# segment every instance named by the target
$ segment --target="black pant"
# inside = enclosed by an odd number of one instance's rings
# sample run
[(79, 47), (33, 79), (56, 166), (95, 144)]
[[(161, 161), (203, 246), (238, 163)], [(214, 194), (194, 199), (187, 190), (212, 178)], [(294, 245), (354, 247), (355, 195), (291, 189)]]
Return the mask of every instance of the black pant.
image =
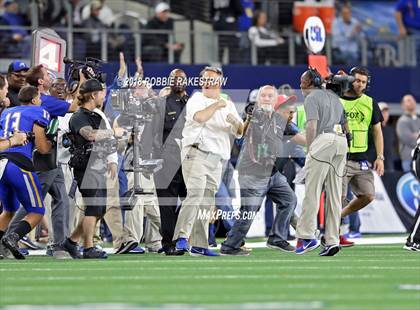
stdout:
[(179, 168), (168, 187), (163, 189), (164, 188), (157, 188), (157, 194), (159, 202), (160, 215), (161, 219), (161, 227), (162, 245), (164, 249), (175, 246), (172, 240), (178, 216), (179, 210), (177, 210), (177, 206), (178, 196), (182, 201), (186, 195), (186, 188), (182, 174), (182, 170)]
[(413, 225), (411, 229), (410, 228), (410, 233), (407, 239), (407, 241), (420, 244), (420, 208), (418, 208), (415, 216)]
[(106, 199), (107, 195), (106, 186), (106, 171), (97, 171), (92, 169), (88, 169), (85, 171), (74, 170), (74, 176), (77, 182), (79, 190), (83, 198), (85, 207), (85, 216), (94, 216), (98, 218), (102, 218), (106, 211)]

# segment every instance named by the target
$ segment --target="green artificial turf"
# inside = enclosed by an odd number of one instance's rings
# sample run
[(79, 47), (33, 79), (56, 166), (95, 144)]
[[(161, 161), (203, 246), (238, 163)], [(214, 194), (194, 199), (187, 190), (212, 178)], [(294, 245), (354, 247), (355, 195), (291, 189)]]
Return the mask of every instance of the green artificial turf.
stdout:
[[(21, 304), (34, 305), (56, 305), (93, 303), (98, 304), (135, 304), (139, 305), (166, 304), (225, 304), (219, 307), (225, 309), (227, 304), (237, 304), (231, 308), (241, 308), (240, 304), (253, 303), (256, 309), (393, 309), (420, 309), (420, 253), (404, 251), (401, 245), (379, 245), (375, 246), (359, 246), (342, 250), (336, 257), (318, 257), (318, 250), (301, 256), (268, 249), (254, 249), (249, 257), (191, 257), (187, 255), (180, 257), (171, 257), (155, 254), (133, 255), (112, 255), (106, 260), (58, 260), (48, 257), (28, 257), (26, 261), (6, 260), (0, 261), (0, 306)], [(399, 285), (415, 285), (414, 289), (402, 290)]]

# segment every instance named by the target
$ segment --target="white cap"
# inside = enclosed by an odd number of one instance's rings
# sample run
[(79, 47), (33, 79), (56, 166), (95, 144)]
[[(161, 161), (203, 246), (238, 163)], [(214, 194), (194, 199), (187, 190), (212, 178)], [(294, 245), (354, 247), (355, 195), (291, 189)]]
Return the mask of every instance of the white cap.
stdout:
[(248, 98), (249, 98), (248, 101), (251, 102), (256, 102), (257, 100), (258, 92), (259, 90), (257, 89), (255, 89), (251, 91)]
[(155, 13), (158, 14), (165, 11), (169, 11), (170, 10), (170, 6), (166, 3), (164, 2), (160, 2), (162, 3), (157, 4), (155, 8)]

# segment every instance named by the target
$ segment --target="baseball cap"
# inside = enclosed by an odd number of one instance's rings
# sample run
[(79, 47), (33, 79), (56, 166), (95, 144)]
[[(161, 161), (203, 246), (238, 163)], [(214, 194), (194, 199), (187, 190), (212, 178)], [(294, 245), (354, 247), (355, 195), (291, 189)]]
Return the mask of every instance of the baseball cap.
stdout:
[(11, 4), (15, 2), (15, 0), (4, 0), (3, 2), (3, 6), (6, 7), (6, 6)]
[(96, 79), (90, 79), (86, 81), (81, 85), (79, 90), (80, 94), (84, 94), (96, 91), (101, 91), (104, 89), (101, 83)]
[(381, 111), (385, 110), (385, 109), (389, 110), (389, 107), (387, 103), (383, 102), (379, 102), (378, 105)]
[(15, 72), (26, 71), (30, 69), (30, 67), (22, 61), (16, 60), (11, 63), (10, 64), (8, 68), (8, 73)]
[(254, 104), (257, 100), (258, 92), (259, 90), (257, 89), (255, 89), (251, 91), (248, 98), (248, 102), (254, 102)]
[(285, 104), (288, 103), (294, 103), (296, 101), (297, 97), (294, 95), (288, 96), (283, 94), (279, 94), (278, 97), (277, 102), (274, 107), (274, 110), (277, 110), (280, 106)]
[(170, 10), (170, 6), (166, 3), (164, 2), (160, 2), (162, 3), (157, 4), (155, 8), (155, 13), (158, 14), (165, 11), (169, 11)]

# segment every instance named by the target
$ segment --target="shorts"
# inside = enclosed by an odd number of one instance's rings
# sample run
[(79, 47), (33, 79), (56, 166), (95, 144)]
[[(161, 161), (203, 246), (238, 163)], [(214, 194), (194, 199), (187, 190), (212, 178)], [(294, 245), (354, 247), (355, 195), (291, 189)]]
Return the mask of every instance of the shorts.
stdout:
[(371, 165), (369, 162), (369, 170), (361, 170), (360, 163), (357, 161), (348, 160), (345, 171), (347, 176), (343, 178), (343, 187), (342, 200), (345, 201), (347, 194), (347, 190), (349, 183), (351, 187), (351, 190), (356, 197), (367, 195), (375, 195), (374, 177), (373, 173), (371, 169)]
[(8, 212), (15, 213), (21, 204), (28, 213), (35, 213), (43, 215), (45, 212), (42, 193), (42, 188), (36, 173), (22, 169), (10, 161), (9, 161), (6, 166), (0, 181), (0, 199), (3, 205), (3, 209)]
[[(106, 211), (107, 194), (106, 187), (106, 174), (97, 172), (93, 170), (88, 170), (84, 171), (74, 170), (74, 176), (77, 182), (79, 191), (83, 197), (83, 201), (85, 205), (85, 209), (84, 216), (93, 216), (98, 218), (102, 218), (105, 215)], [(89, 184), (89, 186), (84, 186), (84, 184)]]

